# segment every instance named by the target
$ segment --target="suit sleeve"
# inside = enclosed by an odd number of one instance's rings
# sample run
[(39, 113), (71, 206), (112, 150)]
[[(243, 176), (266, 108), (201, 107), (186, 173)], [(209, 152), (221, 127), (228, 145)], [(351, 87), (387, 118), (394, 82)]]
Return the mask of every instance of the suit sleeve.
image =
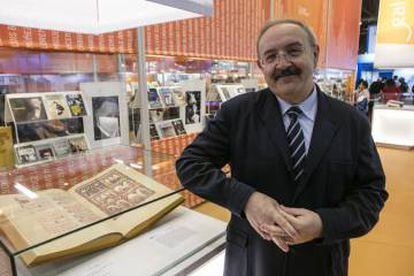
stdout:
[(384, 202), (388, 199), (388, 194), (385, 189), (385, 177), (379, 157), (374, 143), (370, 133), (370, 128), (368, 123), (365, 119), (362, 128), (362, 138), (359, 147), (358, 161), (355, 175), (353, 183), (351, 183), (344, 199), (337, 208), (323, 208), (316, 211), (321, 218), (323, 225), (323, 243), (330, 243), (341, 239), (345, 239), (362, 236), (369, 232), (378, 221), (380, 212), (384, 205)]
[(222, 172), (221, 168), (230, 161), (231, 144), (230, 141), (231, 129), (232, 129), (227, 103), (224, 103), (214, 119), (209, 122), (203, 131), (184, 151), (181, 157), (177, 160), (176, 165), (177, 173), (182, 185), (192, 192), (206, 199), (222, 206), (230, 210), (235, 215), (242, 217), (245, 205), (249, 197), (255, 191), (252, 187), (233, 178), (229, 178)]

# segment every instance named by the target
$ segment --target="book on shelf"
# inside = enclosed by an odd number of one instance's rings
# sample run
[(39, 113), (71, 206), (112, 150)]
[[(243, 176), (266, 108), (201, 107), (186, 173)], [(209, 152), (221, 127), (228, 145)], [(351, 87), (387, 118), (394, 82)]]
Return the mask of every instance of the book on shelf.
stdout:
[[(115, 164), (97, 175), (74, 186), (68, 190), (52, 189), (36, 192), (36, 197), (32, 199), (22, 194), (4, 195), (0, 196), (0, 229), (13, 246), (20, 250), (66, 233), (70, 231), (160, 197), (169, 194), (172, 190), (131, 168), (123, 164)], [(30, 266), (54, 260), (88, 253), (116, 245), (136, 236), (183, 202), (182, 195), (174, 194), (123, 214), (68, 235), (27, 251), (20, 255), (25, 263)]]

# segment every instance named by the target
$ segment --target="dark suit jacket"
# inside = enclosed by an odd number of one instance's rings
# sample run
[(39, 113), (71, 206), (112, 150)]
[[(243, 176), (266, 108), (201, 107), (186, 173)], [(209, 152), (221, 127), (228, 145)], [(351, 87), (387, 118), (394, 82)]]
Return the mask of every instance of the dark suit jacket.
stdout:
[[(384, 189), (385, 179), (379, 157), (370, 134), (370, 127), (367, 119), (349, 105), (331, 98), (321, 92), (318, 87), (318, 109), (315, 122), (303, 180), (299, 185), (294, 184), (288, 150), (287, 140), (278, 101), (269, 89), (239, 96), (223, 104), (215, 119), (211, 121), (193, 143), (186, 148), (176, 165), (179, 177), (183, 185), (193, 192), (230, 210), (232, 215), (227, 231), (227, 243), (225, 265), (225, 275), (241, 276), (246, 275), (281, 275), (301, 276), (346, 275), (349, 255), (349, 238), (364, 235), (375, 225), (388, 194)], [(309, 209), (319, 213), (323, 223), (323, 238), (292, 247), (290, 253), (284, 254), (274, 243), (263, 240), (251, 227), (243, 215), (245, 205), (249, 197), (254, 191), (265, 193), (284, 205)], [(232, 178), (226, 178), (220, 169), (226, 162), (231, 164)]]

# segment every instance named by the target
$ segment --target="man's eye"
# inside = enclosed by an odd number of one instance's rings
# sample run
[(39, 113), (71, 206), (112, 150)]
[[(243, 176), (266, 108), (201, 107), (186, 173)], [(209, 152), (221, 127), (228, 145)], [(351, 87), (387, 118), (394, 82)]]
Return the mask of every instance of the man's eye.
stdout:
[(297, 56), (301, 55), (302, 51), (301, 49), (290, 49), (289, 51), (288, 49), (288, 54), (292, 56)]
[(274, 54), (270, 54), (269, 56), (268, 54), (265, 58), (266, 62), (271, 62), (275, 60), (276, 55)]

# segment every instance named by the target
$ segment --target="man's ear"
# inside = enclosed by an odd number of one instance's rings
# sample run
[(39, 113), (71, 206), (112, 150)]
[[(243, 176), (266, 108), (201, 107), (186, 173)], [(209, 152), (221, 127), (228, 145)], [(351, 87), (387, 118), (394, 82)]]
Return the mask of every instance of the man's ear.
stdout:
[(316, 68), (318, 63), (320, 51), (320, 49), (319, 45), (315, 45), (314, 48), (313, 55), (314, 53), (314, 68)]
[(256, 59), (257, 66), (260, 67), (258, 68), (262, 70), (263, 69), (259, 59), (257, 61)]

